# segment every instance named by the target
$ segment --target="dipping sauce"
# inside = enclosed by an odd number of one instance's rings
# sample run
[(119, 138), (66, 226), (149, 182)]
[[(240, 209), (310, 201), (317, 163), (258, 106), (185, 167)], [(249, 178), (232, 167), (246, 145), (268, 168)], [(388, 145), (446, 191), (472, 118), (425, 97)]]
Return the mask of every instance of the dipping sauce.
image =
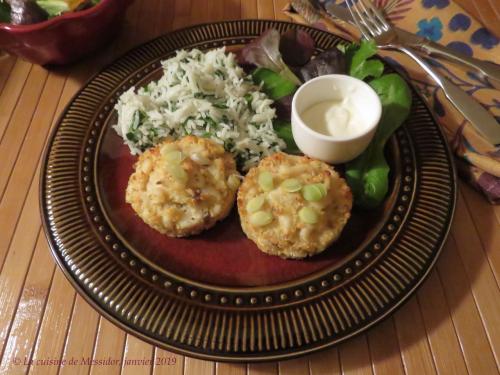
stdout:
[(358, 114), (358, 112), (348, 96), (340, 100), (327, 100), (316, 103), (304, 110), (300, 115), (304, 123), (313, 130), (324, 135), (340, 138), (346, 138), (355, 136), (361, 133), (365, 128), (363, 119)]
[(381, 104), (379, 96), (368, 84), (356, 78), (346, 75), (331, 74), (317, 77), (306, 82), (295, 92), (292, 102), (291, 120), (293, 137), (298, 147), (305, 155), (328, 163), (337, 164), (344, 163), (354, 159), (366, 149), (373, 138), (381, 115)]

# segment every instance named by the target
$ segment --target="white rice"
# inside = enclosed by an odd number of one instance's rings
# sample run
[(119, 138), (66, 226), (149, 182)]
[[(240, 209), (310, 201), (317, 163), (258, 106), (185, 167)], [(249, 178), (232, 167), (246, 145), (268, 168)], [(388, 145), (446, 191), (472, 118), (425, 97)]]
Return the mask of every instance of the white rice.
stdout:
[(177, 52), (176, 56), (162, 62), (164, 76), (157, 82), (151, 82), (145, 87), (137, 90), (133, 87), (121, 95), (115, 107), (118, 113), (118, 123), (113, 127), (128, 146), (133, 154), (138, 154), (169, 136), (176, 138), (190, 134), (211, 139), (224, 146), (226, 150), (233, 154), (240, 168), (245, 171), (257, 164), (261, 158), (286, 148), (285, 142), (278, 137), (273, 128), (272, 121), (275, 117), (275, 110), (270, 106), (273, 102), (260, 90), (237, 64), (234, 55), (221, 48), (204, 53), (196, 49), (189, 51), (182, 50)]

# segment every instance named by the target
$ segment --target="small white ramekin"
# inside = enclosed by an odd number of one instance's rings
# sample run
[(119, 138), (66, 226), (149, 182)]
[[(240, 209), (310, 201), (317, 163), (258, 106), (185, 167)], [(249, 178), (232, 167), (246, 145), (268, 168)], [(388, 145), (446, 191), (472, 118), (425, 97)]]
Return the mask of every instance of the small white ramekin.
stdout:
[[(380, 98), (374, 90), (363, 81), (347, 75), (332, 74), (317, 77), (303, 84), (295, 93), (292, 101), (291, 120), (293, 137), (300, 150), (306, 155), (332, 164), (345, 163), (355, 158), (363, 152), (372, 140), (381, 117), (382, 109)], [(363, 130), (357, 134), (349, 137), (342, 137), (328, 136), (317, 132), (310, 128), (301, 118), (301, 113), (311, 106), (319, 102), (329, 100), (338, 100), (347, 96), (350, 97), (363, 122)]]

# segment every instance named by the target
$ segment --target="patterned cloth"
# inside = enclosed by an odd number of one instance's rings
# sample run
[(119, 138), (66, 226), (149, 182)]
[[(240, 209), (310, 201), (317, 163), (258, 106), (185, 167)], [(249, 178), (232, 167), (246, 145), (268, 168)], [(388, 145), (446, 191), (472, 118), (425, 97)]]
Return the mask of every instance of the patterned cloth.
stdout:
[[(432, 80), (408, 57), (400, 53), (384, 51), (380, 53), (387, 61), (409, 77), (412, 82), (424, 96), (429, 105), (433, 109), (439, 123), (445, 132), (455, 153), (458, 170), (461, 176), (482, 192), (491, 203), (500, 205), (500, 144), (496, 147), (483, 138), (448, 101)], [(487, 60), (500, 64), (500, 40), (451, 0), (373, 0), (374, 4), (383, 9), (389, 20), (398, 27), (432, 40), (467, 55), (483, 60)], [(500, 124), (500, 93), (486, 80), (480, 77), (473, 71), (468, 71), (443, 61), (431, 60), (437, 70), (478, 100), (493, 114)], [(290, 5), (283, 10), (297, 22), (308, 23), (331, 31), (350, 40), (359, 40), (359, 32), (351, 25), (338, 21), (333, 22), (322, 13), (315, 11), (309, 6), (309, 1), (324, 4), (330, 1), (338, 5), (345, 6), (344, 0), (292, 0)]]

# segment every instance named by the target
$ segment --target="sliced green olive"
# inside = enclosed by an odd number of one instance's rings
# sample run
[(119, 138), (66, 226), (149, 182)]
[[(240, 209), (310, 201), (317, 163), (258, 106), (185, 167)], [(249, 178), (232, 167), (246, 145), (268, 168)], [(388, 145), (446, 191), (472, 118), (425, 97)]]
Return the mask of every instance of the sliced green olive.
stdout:
[(265, 195), (261, 194), (251, 199), (247, 202), (246, 208), (248, 212), (253, 213), (261, 209), (265, 201)]
[(297, 192), (301, 190), (302, 186), (302, 185), (299, 180), (292, 178), (291, 178), (283, 181), (280, 186), (287, 192)]
[(170, 163), (179, 163), (183, 161), (185, 157), (183, 153), (181, 151), (177, 151), (173, 150), (175, 151), (170, 151), (164, 154), (165, 160)]
[(309, 207), (304, 207), (299, 211), (298, 216), (299, 214), (299, 219), (304, 223), (309, 224), (313, 224), (317, 223), (318, 219), (318, 216), (316, 212), (313, 208)]
[(178, 164), (172, 164), (168, 165), (168, 171), (176, 181), (182, 184), (186, 184), (188, 180), (188, 176), (185, 170)]
[(241, 181), (240, 180), (240, 176), (236, 174), (231, 174), (233, 175), (230, 175), (227, 181), (228, 185), (231, 189), (236, 190), (239, 186)]
[(210, 160), (201, 153), (193, 153), (190, 157), (193, 161), (200, 165), (201, 165), (205, 166), (210, 164), (211, 162)]
[(317, 183), (316, 186), (320, 189), (323, 199), (327, 194), (327, 190), (325, 184), (321, 183)]
[(255, 226), (263, 226), (267, 225), (272, 222), (273, 218), (272, 214), (268, 212), (264, 211), (257, 211), (250, 216), (250, 223), (254, 225)]
[(260, 187), (265, 191), (269, 191), (273, 189), (274, 188), (273, 177), (271, 173), (267, 171), (264, 171), (259, 174), (258, 181)]
[(162, 155), (164, 155), (172, 151), (177, 151), (178, 149), (177, 145), (174, 143), (168, 143), (163, 146), (162, 145), (161, 151)]
[(317, 201), (321, 200), (324, 196), (323, 193), (322, 195), (323, 191), (319, 186), (318, 188), (318, 184), (310, 184), (303, 187), (302, 192), (303, 198), (307, 201)]

